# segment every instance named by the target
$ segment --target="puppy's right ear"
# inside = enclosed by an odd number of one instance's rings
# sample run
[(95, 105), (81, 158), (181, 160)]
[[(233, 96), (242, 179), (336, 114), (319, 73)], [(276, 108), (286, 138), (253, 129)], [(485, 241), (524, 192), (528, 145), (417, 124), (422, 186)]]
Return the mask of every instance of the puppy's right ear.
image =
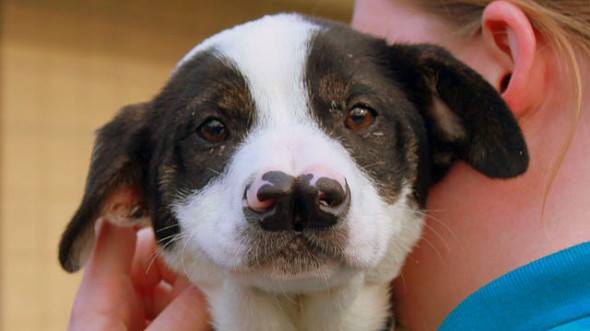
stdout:
[(59, 247), (59, 259), (62, 267), (69, 272), (75, 272), (83, 265), (95, 242), (94, 225), (98, 218), (103, 217), (108, 221), (121, 225), (130, 225), (141, 224), (146, 218), (144, 181), (151, 152), (150, 136), (147, 121), (147, 114), (150, 107), (150, 103), (142, 103), (124, 107), (113, 120), (100, 129), (97, 134), (86, 184), (85, 192), (80, 206), (63, 233)]

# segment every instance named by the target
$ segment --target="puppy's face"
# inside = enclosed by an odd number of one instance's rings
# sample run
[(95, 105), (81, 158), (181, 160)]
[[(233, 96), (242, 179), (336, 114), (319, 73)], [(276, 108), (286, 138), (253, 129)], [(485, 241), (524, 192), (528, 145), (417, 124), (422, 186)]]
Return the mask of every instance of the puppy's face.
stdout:
[(432, 46), (392, 46), (335, 24), (310, 20), (294, 15), (279, 15), (248, 23), (223, 32), (201, 43), (180, 61), (166, 87), (150, 102), (124, 108), (117, 117), (99, 131), (83, 203), (62, 237), (60, 259), (66, 270), (76, 270), (92, 242), (92, 222), (102, 214), (113, 222), (133, 223), (149, 215), (162, 251), (168, 262), (197, 282), (208, 283), (226, 277), (270, 291), (303, 291), (334, 286), (361, 272), (384, 281), (396, 275), (405, 256), (419, 236), (427, 189), (457, 159), (463, 160), (490, 177), (512, 177), (525, 171), (528, 159), (522, 136), (511, 114), (492, 87), (444, 51)]

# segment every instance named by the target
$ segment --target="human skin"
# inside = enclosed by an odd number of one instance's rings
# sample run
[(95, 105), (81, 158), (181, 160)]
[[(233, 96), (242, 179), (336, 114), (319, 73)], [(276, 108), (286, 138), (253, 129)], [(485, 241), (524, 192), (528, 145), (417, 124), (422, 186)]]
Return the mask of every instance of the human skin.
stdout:
[(143, 229), (138, 232), (134, 228), (114, 226), (108, 222), (99, 221), (97, 228), (97, 240), (85, 269), (84, 276), (74, 302), (68, 330), (72, 331), (113, 330), (177, 330), (206, 331), (210, 329), (204, 296), (184, 278), (171, 272), (157, 256), (153, 232), (149, 229)]
[[(443, 46), (476, 70), (499, 91), (519, 121), (527, 142), (531, 160), (527, 173), (512, 180), (490, 180), (461, 162), (453, 166), (445, 178), (430, 190), (427, 220), (423, 238), (409, 257), (401, 276), (395, 284), (396, 316), (411, 330), (435, 330), (452, 309), (470, 294), (494, 279), (531, 261), (590, 239), (590, 157), (590, 97), (588, 89), (584, 88), (580, 116), (576, 123), (571, 81), (557, 69), (560, 59), (533, 28), (527, 17), (517, 6), (505, 1), (494, 1), (483, 11), (481, 31), (468, 38), (459, 35), (453, 25), (417, 7), (416, 2), (401, 0), (357, 0), (352, 23), (353, 27), (363, 32), (385, 38), (390, 42), (433, 43)], [(589, 59), (580, 55), (581, 77), (590, 77)], [(567, 149), (568, 138), (573, 132), (572, 141)], [(558, 161), (564, 150), (565, 154), (562, 164)], [(556, 176), (551, 184), (551, 174), (556, 171)], [(590, 82), (584, 79), (584, 87)]]

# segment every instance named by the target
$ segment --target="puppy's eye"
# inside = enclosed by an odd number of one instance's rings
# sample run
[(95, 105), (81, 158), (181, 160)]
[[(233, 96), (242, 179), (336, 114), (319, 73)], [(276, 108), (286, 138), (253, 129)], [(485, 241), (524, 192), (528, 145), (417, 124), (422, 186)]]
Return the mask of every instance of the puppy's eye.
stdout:
[(210, 118), (201, 124), (198, 129), (198, 133), (200, 137), (207, 141), (211, 143), (219, 143), (225, 141), (228, 135), (228, 131), (223, 123), (219, 120), (215, 118)]
[(374, 111), (368, 107), (357, 105), (352, 108), (349, 112), (346, 118), (344, 123), (346, 127), (354, 132), (356, 132), (367, 128), (373, 124), (375, 120), (376, 115)]

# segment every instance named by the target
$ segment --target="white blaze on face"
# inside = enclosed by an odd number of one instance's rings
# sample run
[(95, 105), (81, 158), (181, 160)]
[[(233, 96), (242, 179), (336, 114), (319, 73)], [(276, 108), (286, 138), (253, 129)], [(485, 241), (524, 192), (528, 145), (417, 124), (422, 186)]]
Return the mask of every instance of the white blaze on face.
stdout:
[(231, 65), (236, 67), (246, 79), (252, 96), (256, 104), (257, 115), (261, 123), (274, 126), (289, 126), (295, 120), (301, 120), (307, 117), (307, 96), (304, 86), (304, 74), (310, 39), (320, 27), (311, 23), (294, 14), (282, 14), (274, 16), (267, 16), (255, 21), (246, 23), (220, 33), (206, 40), (188, 53), (178, 64), (176, 70), (192, 58), (199, 52), (213, 48), (223, 58), (231, 61)]
[(405, 206), (390, 206), (382, 200), (375, 185), (363, 172), (340, 142), (330, 137), (320, 128), (311, 116), (304, 82), (307, 58), (311, 39), (320, 27), (295, 15), (277, 15), (241, 25), (209, 38), (186, 55), (179, 63), (176, 70), (182, 70), (182, 65), (200, 52), (213, 49), (220, 58), (236, 68), (245, 79), (256, 106), (256, 122), (243, 142), (236, 150), (225, 173), (202, 189), (180, 202), (174, 209), (182, 231), (186, 233), (181, 254), (205, 255), (218, 266), (229, 269), (241, 268), (250, 242), (242, 235), (248, 226), (243, 214), (243, 194), (246, 186), (258, 175), (275, 169), (295, 176), (303, 174), (307, 169), (320, 167), (327, 168), (345, 178), (351, 190), (351, 207), (346, 221), (349, 237), (345, 252), (350, 263), (359, 268), (368, 268), (376, 266), (387, 252), (391, 238), (402, 230), (400, 222), (406, 221), (406, 198), (401, 196), (400, 201)]
[[(320, 28), (296, 15), (283, 14), (265, 17), (259, 20), (243, 24), (222, 32), (206, 40), (194, 48), (177, 64), (176, 71), (182, 70), (182, 65), (189, 61), (201, 52), (213, 50), (221, 60), (235, 67), (245, 79), (256, 106), (257, 127), (251, 135), (255, 136), (266, 127), (277, 129), (283, 137), (292, 130), (293, 123), (311, 121), (302, 119), (307, 118), (307, 95), (304, 90), (304, 73), (309, 41), (313, 33)], [(247, 179), (262, 169), (260, 150), (272, 154), (272, 147), (264, 144), (251, 143), (251, 138), (243, 144), (239, 154), (244, 156), (245, 162), (231, 162), (230, 173), (211, 183), (175, 208), (182, 231), (186, 231), (193, 242), (187, 242), (187, 248), (201, 249), (217, 264), (230, 268), (240, 265), (248, 244), (240, 236), (240, 232), (247, 226), (242, 213), (242, 194)], [(276, 137), (266, 137), (280, 146), (288, 149), (286, 142), (280, 143)], [(279, 153), (275, 159), (284, 159), (285, 153)], [(283, 166), (269, 162), (266, 167)], [(247, 152), (252, 150), (255, 144), (259, 152)]]

